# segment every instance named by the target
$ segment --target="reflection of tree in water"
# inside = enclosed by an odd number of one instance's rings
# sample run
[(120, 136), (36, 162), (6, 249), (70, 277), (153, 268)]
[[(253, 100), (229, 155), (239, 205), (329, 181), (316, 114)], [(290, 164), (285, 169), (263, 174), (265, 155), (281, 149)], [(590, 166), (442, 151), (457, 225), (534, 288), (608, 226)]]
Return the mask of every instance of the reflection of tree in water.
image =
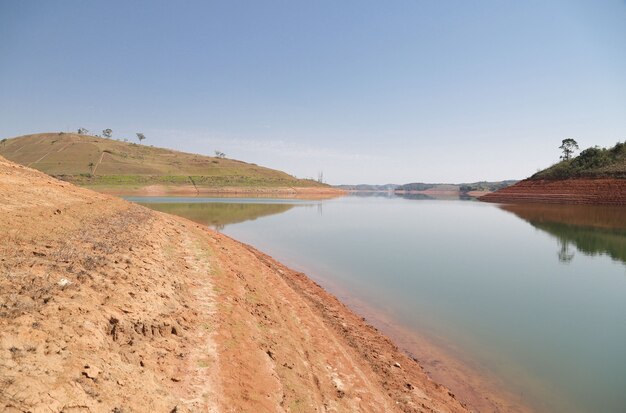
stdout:
[(529, 222), (535, 227), (545, 231), (553, 235), (557, 238), (560, 248), (558, 255), (561, 262), (570, 262), (574, 254), (569, 251), (569, 247), (573, 246), (579, 251), (588, 256), (607, 255), (613, 259), (620, 262), (626, 263), (626, 233), (622, 230), (614, 230), (602, 228), (589, 228), (550, 222)]
[(560, 239), (558, 239), (558, 243), (561, 245), (560, 249), (558, 253), (559, 261), (563, 263), (568, 263), (572, 261), (574, 257), (574, 252), (570, 252), (569, 245), (570, 245), (568, 241)]
[(571, 247), (588, 256), (607, 255), (617, 261), (626, 262), (626, 209), (615, 207), (547, 205), (525, 204), (500, 205), (500, 208), (510, 212), (530, 223), (531, 225), (556, 237), (559, 246), (558, 259), (565, 264), (573, 261), (574, 253)]

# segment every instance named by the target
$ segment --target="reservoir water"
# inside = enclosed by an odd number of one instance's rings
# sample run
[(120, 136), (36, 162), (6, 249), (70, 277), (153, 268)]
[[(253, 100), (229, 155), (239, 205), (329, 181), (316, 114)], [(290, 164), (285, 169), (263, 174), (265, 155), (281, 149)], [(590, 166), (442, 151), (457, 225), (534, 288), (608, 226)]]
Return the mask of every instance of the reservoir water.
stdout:
[[(482, 373), (538, 412), (626, 412), (626, 208), (606, 207), (526, 205), (497, 205), (465, 200), (408, 199), (391, 196), (347, 197), (321, 201), (239, 198), (130, 198), (157, 210), (177, 214), (209, 226), (265, 252), (293, 268), (302, 271), (335, 294), (365, 304), (368, 312), (382, 314), (397, 327), (420, 334), (463, 358), (468, 366), (479, 366)], [(410, 349), (419, 358), (420, 349)]]

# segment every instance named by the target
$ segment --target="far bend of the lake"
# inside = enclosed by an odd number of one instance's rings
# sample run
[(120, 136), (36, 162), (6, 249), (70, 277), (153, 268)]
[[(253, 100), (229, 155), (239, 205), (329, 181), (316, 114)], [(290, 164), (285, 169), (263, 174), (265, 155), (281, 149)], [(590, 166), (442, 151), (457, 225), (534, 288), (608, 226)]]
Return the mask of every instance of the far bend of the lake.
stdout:
[(626, 413), (626, 208), (606, 207), (526, 205), (496, 205), (470, 201), (348, 196), (326, 201), (247, 199), (131, 198), (152, 208), (180, 215), (215, 228), (236, 239), (252, 245), (297, 270), (301, 271), (341, 298), (348, 296), (367, 307), (367, 312), (384, 314), (394, 325), (430, 337), (444, 348), (454, 349), (471, 365), (478, 367), (538, 412)]

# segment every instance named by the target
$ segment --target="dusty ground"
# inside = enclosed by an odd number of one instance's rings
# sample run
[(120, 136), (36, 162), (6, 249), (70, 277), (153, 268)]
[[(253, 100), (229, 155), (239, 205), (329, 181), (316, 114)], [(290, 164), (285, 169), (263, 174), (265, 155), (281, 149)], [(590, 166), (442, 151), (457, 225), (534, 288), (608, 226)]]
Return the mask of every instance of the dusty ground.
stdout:
[(70, 185), (0, 158), (0, 391), (0, 411), (61, 412), (174, 412), (195, 411), (222, 412), (462, 412), (467, 410), (443, 387), (431, 381), (421, 367), (381, 334), (303, 275), (292, 271), (254, 249), (184, 219), (154, 212), (118, 199)]
[(577, 179), (553, 180), (532, 180), (528, 179), (497, 191), (480, 197), (481, 201), (504, 203), (544, 203), (567, 204), (590, 204), (613, 205), (626, 205), (626, 179), (591, 178), (575, 178)]

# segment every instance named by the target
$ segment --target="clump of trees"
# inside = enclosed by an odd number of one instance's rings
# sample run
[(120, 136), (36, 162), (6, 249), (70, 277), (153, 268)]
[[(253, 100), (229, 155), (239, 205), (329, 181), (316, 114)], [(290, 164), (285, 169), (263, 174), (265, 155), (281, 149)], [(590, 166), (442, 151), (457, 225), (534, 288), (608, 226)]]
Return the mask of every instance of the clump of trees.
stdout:
[[(107, 128), (102, 130), (102, 134), (100, 135), (96, 135), (94, 136), (107, 138), (112, 140), (113, 135), (113, 131), (111, 128)], [(80, 126), (77, 130), (77, 134), (82, 135), (87, 135), (89, 134), (89, 130), (85, 128), (81, 127)], [(141, 145), (142, 141), (146, 139), (146, 138), (145, 134), (141, 133), (136, 133), (137, 138), (138, 140)], [(128, 141), (127, 137), (123, 139), (119, 139), (117, 140), (122, 140), (124, 142), (128, 142)], [(58, 134), (63, 135), (63, 131)]]
[(539, 179), (560, 179), (576, 177), (593, 176), (605, 176), (626, 177), (626, 142), (619, 142), (614, 146), (610, 148), (603, 148), (596, 146), (585, 149), (576, 157), (572, 158), (573, 151), (579, 147), (574, 139), (565, 139), (559, 148), (563, 151), (560, 162), (549, 168), (535, 174), (530, 178)]
[(225, 153), (222, 152), (218, 150), (215, 150), (214, 153), (215, 153), (215, 157), (222, 159), (224, 159), (226, 157)]

